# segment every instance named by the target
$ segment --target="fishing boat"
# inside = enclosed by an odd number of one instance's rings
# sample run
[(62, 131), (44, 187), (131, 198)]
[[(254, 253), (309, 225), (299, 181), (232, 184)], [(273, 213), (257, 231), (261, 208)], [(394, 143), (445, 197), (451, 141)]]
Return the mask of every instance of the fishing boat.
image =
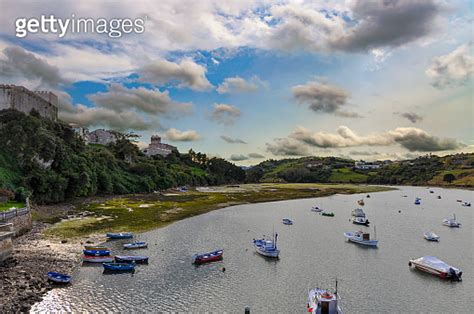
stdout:
[(372, 239), (370, 239), (370, 235), (368, 232), (358, 231), (353, 233), (352, 232), (348, 232), (344, 233), (344, 236), (351, 242), (358, 244), (367, 246), (376, 247), (378, 244), (378, 240)]
[(421, 205), (421, 201), (418, 199), (416, 199), (414, 203), (416, 205)]
[(97, 263), (103, 263), (112, 262), (114, 261), (114, 257), (112, 256), (91, 256), (83, 255), (82, 260), (84, 261), (82, 262)]
[(106, 246), (102, 246), (98, 245), (100, 246), (89, 245), (85, 245), (84, 248), (86, 250), (109, 250)]
[(123, 247), (125, 249), (134, 249), (147, 248), (149, 243), (141, 241), (143, 242), (136, 242), (124, 244)]
[(212, 252), (199, 254), (195, 254), (193, 257), (193, 263), (196, 264), (201, 264), (222, 260), (223, 258), (223, 250), (217, 250)]
[(438, 194), (437, 199), (441, 199), (441, 196), (439, 195)]
[(308, 292), (308, 299), (307, 304), (308, 312), (314, 314), (342, 314), (343, 312), (341, 308), (338, 303), (339, 300), (337, 292), (337, 280), (336, 282), (336, 289), (333, 293), (329, 290), (318, 288), (313, 289)]
[(321, 215), (324, 216), (333, 217), (336, 215), (332, 212), (328, 212), (325, 211), (321, 212)]
[(83, 254), (89, 256), (109, 256), (110, 254), (110, 250), (83, 250)]
[(71, 282), (72, 276), (55, 272), (48, 272), (47, 274), (48, 280), (53, 282), (55, 283), (66, 284)]
[(103, 263), (103, 266), (104, 270), (108, 271), (121, 272), (130, 271), (134, 271), (135, 267), (135, 263)]
[(459, 228), (461, 225), (462, 224), (458, 222), (457, 223), (455, 214), (454, 214), (452, 219), (448, 219), (448, 218), (443, 219), (443, 220), (442, 224), (449, 227)]
[(364, 217), (354, 217), (350, 220), (354, 223), (352, 224), (363, 225), (368, 226), (370, 223), (368, 219)]
[(364, 211), (360, 208), (355, 208), (357, 209), (352, 210), (352, 216), (357, 217), (365, 217), (365, 215)]
[(283, 224), (288, 225), (293, 225), (293, 221), (292, 220), (288, 218), (283, 218), (285, 219), (282, 219)]
[(359, 200), (357, 202), (360, 206), (364, 206), (365, 204), (363, 199)]
[(460, 281), (462, 276), (462, 271), (454, 267), (449, 265), (438, 258), (434, 256), (425, 256), (415, 259), (409, 260), (408, 266), (413, 267), (419, 270), (438, 276), (443, 279), (450, 279)]
[(147, 256), (115, 256), (115, 262), (120, 263), (132, 263), (134, 262), (138, 264), (147, 264), (149, 259), (149, 257)]
[(319, 206), (314, 206), (316, 207), (313, 207), (312, 206), (311, 211), (316, 212), (322, 212), (323, 210), (324, 209), (317, 207)]
[(465, 202), (461, 205), (467, 207), (471, 207), (471, 203), (469, 202)]
[(429, 241), (437, 241), (435, 242), (439, 241), (440, 237), (434, 233), (432, 232), (425, 232), (424, 234), (424, 238)]
[(253, 239), (254, 246), (256, 250), (257, 253), (264, 256), (274, 258), (278, 258), (279, 256), (280, 251), (277, 247), (277, 242), (278, 234), (274, 234), (273, 239), (264, 238), (260, 239)]
[(133, 238), (133, 233), (127, 232), (123, 232), (121, 233), (108, 233), (106, 234), (107, 238), (112, 239), (124, 239)]

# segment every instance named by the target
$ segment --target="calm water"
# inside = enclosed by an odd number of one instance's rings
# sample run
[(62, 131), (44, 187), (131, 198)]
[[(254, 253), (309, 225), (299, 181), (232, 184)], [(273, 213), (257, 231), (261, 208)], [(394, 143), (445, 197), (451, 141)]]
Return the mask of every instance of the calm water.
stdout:
[[(75, 283), (67, 288), (51, 290), (42, 301), (33, 307), (33, 311), (145, 311), (242, 312), (247, 304), (253, 312), (305, 313), (308, 287), (318, 285), (332, 287), (337, 276), (344, 311), (349, 313), (388, 312), (463, 313), (473, 309), (474, 274), (473, 269), (473, 208), (463, 207), (455, 201), (459, 199), (474, 201), (474, 192), (434, 188), (434, 195), (425, 188), (402, 187), (395, 191), (372, 193), (364, 207), (370, 221), (375, 224), (379, 243), (379, 249), (367, 249), (345, 241), (342, 232), (370, 228), (354, 225), (348, 221), (352, 209), (358, 206), (355, 201), (366, 195), (335, 195), (330, 197), (234, 206), (177, 222), (165, 228), (141, 234), (138, 238), (149, 242), (149, 249), (134, 253), (150, 255), (150, 265), (138, 265), (135, 274), (103, 275), (101, 266), (81, 267), (75, 275)], [(463, 270), (463, 281), (458, 283), (443, 281), (433, 276), (409, 269), (407, 260), (425, 255), (434, 255)], [(253, 252), (252, 239), (272, 232), (273, 226), (279, 234), (280, 260), (274, 261), (265, 259)], [(191, 255), (197, 251), (206, 251), (224, 247), (224, 261), (198, 267), (191, 265)], [(441, 225), (442, 218), (456, 213), (457, 220), (463, 224), (461, 229), (452, 229)], [(314, 204), (335, 212), (335, 217), (324, 217), (309, 210)], [(422, 235), (425, 230), (432, 230), (442, 238), (438, 244), (425, 241)], [(120, 248), (123, 241), (109, 243), (115, 254), (124, 253)], [(289, 216), (294, 222), (293, 226), (283, 226), (280, 220)], [(413, 205), (416, 196), (422, 197), (422, 206)], [(441, 201), (435, 198), (441, 194)], [(225, 266), (226, 272), (220, 270)]]

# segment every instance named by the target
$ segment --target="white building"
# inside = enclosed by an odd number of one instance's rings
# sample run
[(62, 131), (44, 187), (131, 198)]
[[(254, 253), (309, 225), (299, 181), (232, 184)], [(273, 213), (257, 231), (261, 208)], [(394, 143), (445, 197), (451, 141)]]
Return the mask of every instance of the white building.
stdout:
[(354, 168), (357, 169), (362, 170), (366, 170), (379, 169), (380, 167), (380, 165), (376, 163), (367, 163), (364, 161), (356, 161), (355, 164)]

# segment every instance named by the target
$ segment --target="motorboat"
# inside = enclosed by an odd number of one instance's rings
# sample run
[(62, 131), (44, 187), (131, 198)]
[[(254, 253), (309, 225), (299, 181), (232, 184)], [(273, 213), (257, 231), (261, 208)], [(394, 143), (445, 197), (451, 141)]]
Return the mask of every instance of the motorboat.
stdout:
[(91, 256), (83, 255), (82, 260), (84, 261), (82, 262), (95, 263), (103, 263), (112, 262), (114, 261), (114, 257), (112, 256)]
[(358, 205), (363, 206), (365, 205), (364, 200), (362, 199), (357, 201)]
[(67, 284), (71, 282), (72, 276), (56, 272), (48, 272), (47, 275), (48, 280), (53, 282), (56, 283), (63, 284)]
[(414, 203), (416, 205), (421, 205), (421, 200), (420, 199), (416, 199)]
[(471, 203), (469, 202), (465, 202), (461, 204), (463, 205), (461, 206), (470, 207), (471, 207)]
[(193, 257), (193, 263), (196, 264), (202, 264), (217, 261), (219, 261), (223, 259), (223, 251), (221, 248), (220, 250), (216, 250), (208, 253), (195, 254)]
[(367, 246), (376, 247), (378, 244), (378, 240), (372, 239), (370, 239), (370, 233), (361, 231), (356, 231), (358, 232), (345, 232), (344, 235), (349, 241), (358, 244)]
[(441, 199), (442, 198), (439, 194), (437, 197), (437, 199)]
[(109, 251), (111, 250), (83, 250), (83, 254), (89, 256), (109, 256), (111, 252)]
[(323, 209), (317, 206), (314, 207), (313, 208), (312, 206), (311, 211), (316, 212), (322, 212), (323, 210)]
[(368, 226), (370, 224), (369, 220), (365, 217), (354, 217), (350, 220), (355, 224), (359, 225), (363, 225)]
[(105, 271), (123, 272), (130, 271), (134, 271), (135, 267), (135, 263), (103, 263), (103, 267)]
[(462, 271), (454, 267), (449, 265), (438, 258), (434, 256), (426, 256), (415, 259), (409, 260), (408, 266), (413, 267), (424, 272), (432, 274), (438, 276), (443, 279), (450, 279), (458, 281), (461, 281)]
[(432, 232), (425, 232), (424, 234), (424, 238), (429, 241), (437, 241), (435, 242), (439, 241), (440, 237), (434, 233)]
[(147, 256), (115, 256), (115, 262), (120, 263), (132, 263), (134, 262), (138, 264), (147, 264), (149, 259), (149, 257)]
[(442, 224), (449, 227), (459, 228), (461, 225), (462, 224), (458, 222), (457, 223), (455, 214), (454, 214), (452, 219), (447, 218), (443, 219), (443, 220)]
[(429, 193), (433, 194), (435, 192), (432, 190), (430, 190)]
[(337, 293), (337, 282), (336, 285), (336, 291), (332, 292), (326, 289), (316, 288), (313, 289), (308, 292), (308, 297), (307, 304), (308, 312), (314, 314), (342, 314), (343, 312), (338, 302), (340, 300)]
[(364, 211), (360, 208), (355, 208), (357, 209), (352, 210), (352, 216), (357, 217), (365, 217), (365, 215)]
[(336, 215), (332, 212), (323, 211), (322, 213), (321, 211), (321, 215), (324, 216), (333, 217)]
[(274, 258), (278, 258), (279, 256), (280, 251), (277, 247), (277, 242), (278, 234), (274, 234), (273, 238), (272, 239), (266, 238), (258, 239), (254, 239), (253, 241), (256, 252), (263, 256)]
[(124, 244), (123, 247), (125, 249), (135, 249), (146, 248), (148, 247), (148, 243), (146, 242), (140, 241), (142, 242), (136, 242)]
[(293, 221), (292, 220), (288, 218), (283, 218), (285, 219), (282, 219), (283, 224), (288, 225), (293, 225)]
[(108, 233), (106, 234), (107, 238), (112, 239), (124, 239), (133, 238), (133, 233), (127, 232), (123, 232), (121, 233)]

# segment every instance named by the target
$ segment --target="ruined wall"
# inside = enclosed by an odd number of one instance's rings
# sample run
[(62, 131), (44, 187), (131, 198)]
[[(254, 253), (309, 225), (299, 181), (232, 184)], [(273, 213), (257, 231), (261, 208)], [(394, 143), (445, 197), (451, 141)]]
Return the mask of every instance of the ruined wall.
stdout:
[(0, 109), (14, 109), (29, 114), (33, 108), (38, 111), (41, 116), (54, 120), (57, 120), (57, 116), (58, 114), (56, 106), (58, 102), (57, 96), (50, 92), (41, 92), (35, 93), (21, 86), (9, 85), (0, 85)]
[(13, 231), (13, 225), (11, 224), (3, 224), (5, 225), (0, 224), (0, 263), (7, 259), (11, 254), (13, 250), (12, 239), (13, 234), (12, 229)]
[(8, 220), (7, 222), (12, 223), (14, 232), (14, 237), (17, 237), (25, 233), (31, 229), (32, 227), (32, 222), (31, 211), (27, 212), (29, 213), (23, 215), (17, 216)]

